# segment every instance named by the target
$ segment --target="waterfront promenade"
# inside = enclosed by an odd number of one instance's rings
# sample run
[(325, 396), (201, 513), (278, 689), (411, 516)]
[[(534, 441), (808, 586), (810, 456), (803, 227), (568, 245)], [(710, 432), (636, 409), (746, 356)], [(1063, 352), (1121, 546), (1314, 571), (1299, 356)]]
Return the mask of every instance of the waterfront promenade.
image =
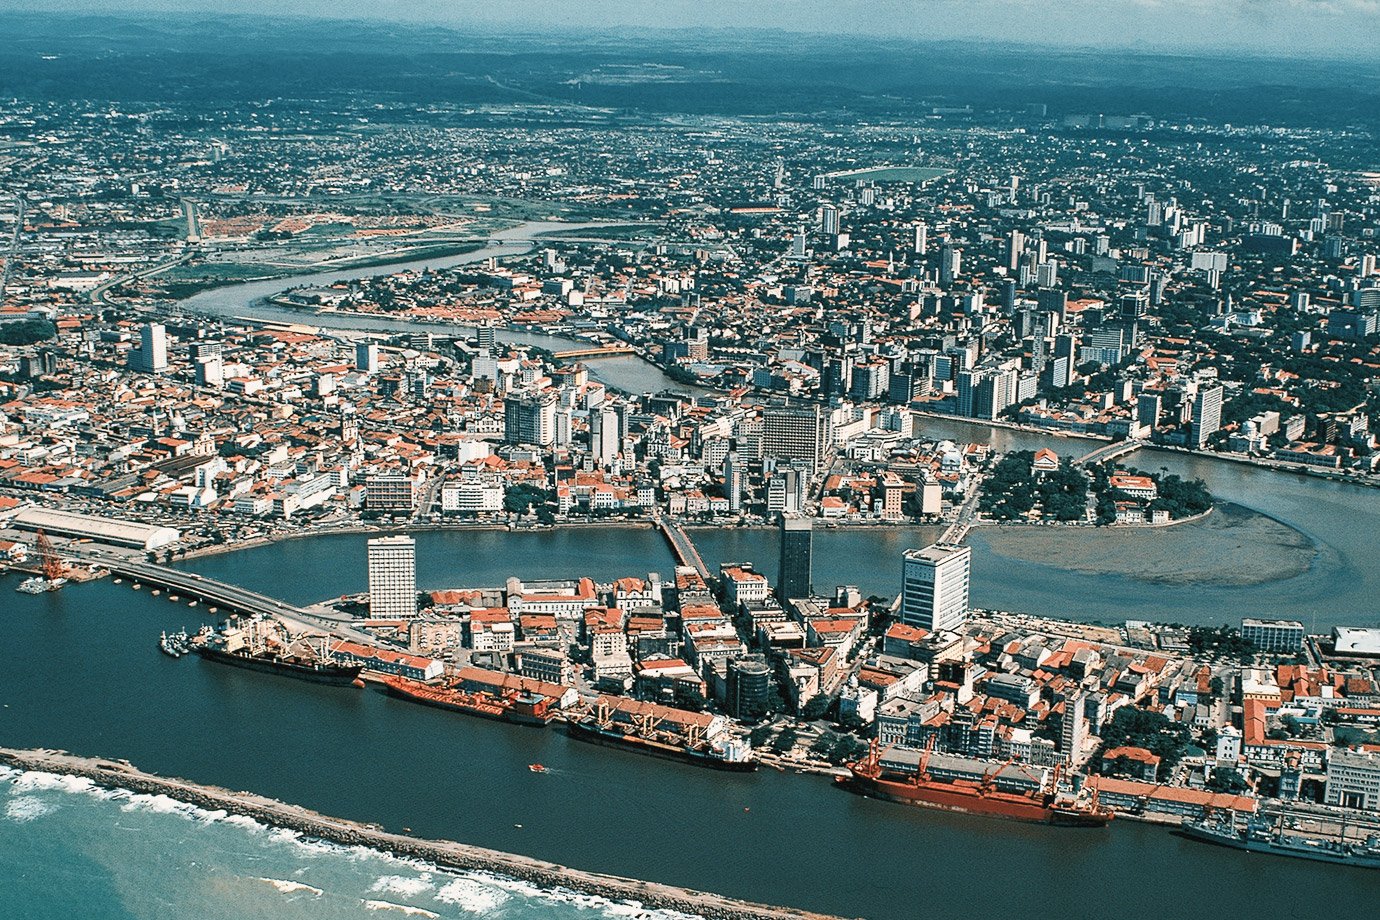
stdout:
[(830, 920), (829, 915), (753, 903), (702, 891), (581, 870), (523, 856), (445, 840), (426, 840), (383, 830), (377, 826), (326, 816), (310, 809), (247, 792), (240, 792), (147, 773), (128, 763), (77, 756), (59, 751), (0, 748), (0, 762), (19, 769), (83, 777), (100, 785), (168, 797), (210, 810), (221, 810), (331, 842), (368, 847), (402, 856), (422, 859), (442, 867), (499, 874), (549, 888), (563, 887), (577, 892), (636, 903), (651, 908), (677, 911), (714, 920)]

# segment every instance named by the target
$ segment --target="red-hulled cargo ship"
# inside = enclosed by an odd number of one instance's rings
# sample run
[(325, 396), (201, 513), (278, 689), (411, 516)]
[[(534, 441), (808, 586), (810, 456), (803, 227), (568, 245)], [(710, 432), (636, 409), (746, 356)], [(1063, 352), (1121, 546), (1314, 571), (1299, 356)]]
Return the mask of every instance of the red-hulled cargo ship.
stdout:
[(1070, 827), (1103, 827), (1115, 816), (1112, 810), (1098, 803), (1095, 791), (1066, 789), (1059, 786), (1060, 771), (1057, 767), (1047, 782), (1031, 783), (1028, 788), (1012, 791), (997, 788), (997, 782), (1013, 762), (991, 767), (979, 779), (937, 778), (930, 771), (931, 748), (921, 752), (915, 771), (894, 769), (884, 764), (874, 741), (868, 756), (850, 767), (850, 776), (839, 779), (858, 792), (897, 803), (1028, 822)]
[(482, 693), (471, 693), (445, 687), (434, 686), (410, 679), (394, 676), (386, 676), (381, 680), (390, 695), (428, 705), (497, 720), (538, 727), (548, 725), (556, 714), (550, 698), (536, 694), (515, 694), (505, 697), (496, 697)]

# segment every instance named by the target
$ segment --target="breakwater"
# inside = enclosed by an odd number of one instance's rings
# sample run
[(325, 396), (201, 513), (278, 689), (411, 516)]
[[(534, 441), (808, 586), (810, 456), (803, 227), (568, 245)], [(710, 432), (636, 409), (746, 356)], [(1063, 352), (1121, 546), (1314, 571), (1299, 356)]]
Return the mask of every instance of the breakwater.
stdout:
[(759, 904), (680, 887), (579, 870), (522, 856), (445, 840), (426, 840), (386, 831), (380, 827), (323, 815), (312, 810), (247, 792), (237, 792), (180, 779), (149, 774), (124, 761), (100, 760), (59, 751), (0, 748), (0, 762), (19, 769), (83, 777), (101, 786), (165, 796), (208, 810), (222, 810), (333, 843), (364, 847), (426, 861), (443, 868), (485, 872), (521, 880), (546, 888), (560, 888), (611, 899), (637, 902), (649, 908), (672, 910), (716, 920), (832, 920), (828, 915)]

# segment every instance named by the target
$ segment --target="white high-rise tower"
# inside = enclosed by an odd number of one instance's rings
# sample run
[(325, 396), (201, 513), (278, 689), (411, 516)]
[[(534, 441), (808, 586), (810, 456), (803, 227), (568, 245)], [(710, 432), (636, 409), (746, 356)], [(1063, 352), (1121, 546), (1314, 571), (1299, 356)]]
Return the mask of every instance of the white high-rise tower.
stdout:
[(376, 619), (410, 618), (417, 615), (417, 603), (415, 553), (415, 541), (409, 536), (391, 536), (368, 540), (368, 576), (370, 599), (370, 617)]

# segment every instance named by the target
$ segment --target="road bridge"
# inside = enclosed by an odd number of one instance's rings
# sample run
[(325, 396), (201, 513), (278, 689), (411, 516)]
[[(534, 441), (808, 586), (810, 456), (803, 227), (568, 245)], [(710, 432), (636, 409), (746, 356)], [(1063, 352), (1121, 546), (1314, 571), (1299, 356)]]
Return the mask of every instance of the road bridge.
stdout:
[(658, 515), (656, 524), (666, 538), (679, 565), (694, 567), (702, 578), (709, 582), (710, 573), (688, 535), (680, 525)]
[(250, 590), (192, 573), (152, 563), (108, 556), (99, 559), (99, 563), (114, 575), (126, 577), (140, 584), (155, 586), (191, 599), (195, 599), (233, 613), (248, 615), (263, 614), (280, 620), (295, 632), (327, 633), (333, 636), (373, 644), (375, 640), (367, 634), (342, 623), (334, 623), (304, 609)]
[(1075, 466), (1081, 466), (1089, 464), (1099, 464), (1120, 458), (1141, 449), (1148, 445), (1145, 441), (1138, 439), (1129, 439), (1099, 447), (1075, 461)]
[(622, 344), (603, 346), (571, 349), (553, 353), (554, 357), (558, 359), (584, 358), (589, 359), (630, 355), (636, 353), (632, 347)]

